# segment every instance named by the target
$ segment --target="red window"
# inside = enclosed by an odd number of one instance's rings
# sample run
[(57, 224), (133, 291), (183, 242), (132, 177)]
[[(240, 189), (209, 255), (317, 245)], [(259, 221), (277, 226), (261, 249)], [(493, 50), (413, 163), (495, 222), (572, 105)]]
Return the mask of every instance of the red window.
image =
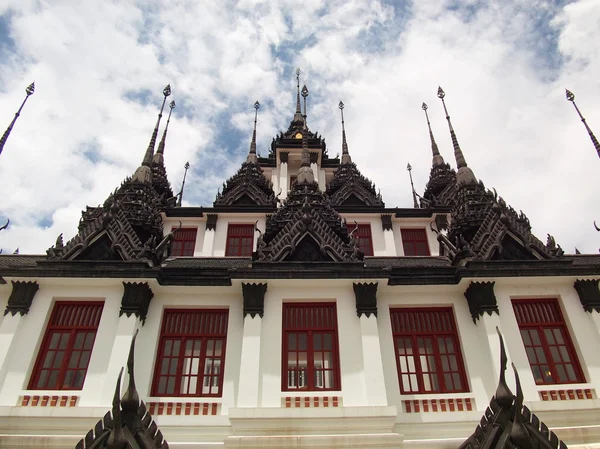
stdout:
[(67, 302), (57, 302), (54, 306), (29, 385), (29, 389), (66, 390), (82, 390), (103, 307), (103, 302), (87, 302), (83, 303)]
[(173, 240), (171, 243), (170, 254), (172, 256), (193, 256), (194, 254), (195, 245), (197, 232), (197, 228), (183, 228), (178, 230), (174, 233)]
[(425, 229), (401, 229), (402, 240), (405, 256), (429, 256), (430, 253)]
[(222, 396), (223, 375), (228, 319), (228, 310), (200, 310), (166, 309), (164, 315), (162, 325), (152, 391), (152, 396)]
[(513, 306), (523, 341), (536, 384), (550, 384), (581, 383), (585, 380), (572, 343), (557, 299), (549, 299), (521, 300), (513, 300)]
[(335, 303), (317, 303), (299, 304), (283, 304), (283, 349), (282, 390), (287, 391), (303, 390), (307, 391), (340, 390), (340, 382), (336, 308)]
[[(358, 241), (359, 248), (363, 251), (365, 256), (373, 256), (373, 245), (372, 241), (371, 228), (370, 224), (358, 224), (358, 229), (354, 234)], [(349, 227), (349, 232), (351, 232), (356, 228), (356, 224)]]
[(452, 309), (447, 308), (408, 309), (400, 308), (391, 310), (391, 319), (399, 380), (401, 393), (406, 394), (433, 393), (451, 393), (468, 391), (468, 387), (458, 339), (457, 331)]
[(226, 251), (225, 256), (243, 256), (241, 257), (251, 256), (253, 251), (254, 237), (254, 224), (229, 224), (228, 229)]

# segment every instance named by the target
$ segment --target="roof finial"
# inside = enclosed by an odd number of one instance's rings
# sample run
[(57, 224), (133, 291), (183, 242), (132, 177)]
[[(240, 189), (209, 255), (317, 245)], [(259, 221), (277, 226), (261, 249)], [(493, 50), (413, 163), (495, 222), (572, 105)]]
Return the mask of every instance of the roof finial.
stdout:
[(297, 83), (297, 100), (296, 109), (295, 113), (300, 115), (302, 114), (301, 110), (300, 95), (300, 89), (299, 80), (301, 72), (301, 71), (298, 67), (296, 71)]
[(254, 104), (255, 111), (254, 126), (252, 138), (250, 146), (250, 150), (247, 158), (247, 162), (257, 163), (256, 146), (256, 134), (257, 118), (257, 114), (260, 104), (257, 100)]
[(15, 123), (21, 112), (28, 98), (34, 93), (35, 89), (35, 84), (33, 81), (26, 89), (26, 96), (17, 112), (16, 111), (15, 115), (13, 119), (4, 133), (0, 139), (0, 155), (2, 152), (5, 144)]
[[(590, 128), (587, 123), (585, 118), (582, 115), (575, 102), (575, 97), (573, 93), (566, 88), (566, 99), (571, 102), (572, 102), (577, 112), (587, 131), (592, 141), (597, 152), (600, 158), (600, 144)], [(1, 147), (0, 150), (1, 152)]]
[(184, 177), (183, 177), (181, 189), (178, 195), (177, 207), (181, 207), (182, 205), (182, 200), (185, 183), (187, 172), (190, 167), (190, 166), (189, 162), (186, 162), (184, 166), (185, 171), (184, 172)]
[(473, 184), (477, 182), (472, 170), (468, 167), (455, 133), (444, 101), (445, 93), (441, 87), (438, 87), (437, 95), (442, 101), (448, 123), (452, 141), (458, 170), (457, 175), (457, 184)]
[(422, 109), (425, 113), (428, 127), (430, 136), (432, 150), (433, 158), (433, 166), (437, 166), (446, 164), (443, 158), (440, 154), (438, 147), (435, 141), (430, 122), (427, 111), (428, 107), (426, 103), (422, 102)]
[(303, 116), (304, 122), (304, 129), (307, 130), (307, 110), (306, 99), (309, 94), (309, 92), (306, 85), (304, 85), (302, 89), (301, 94), (304, 100), (304, 112)]
[(170, 110), (163, 135), (159, 143), (157, 151), (153, 158), (153, 162), (155, 163), (164, 164), (164, 150), (166, 141), (166, 137), (171, 116), (172, 112), (176, 105), (175, 101), (171, 101), (169, 105)]
[(345, 130), (345, 125), (343, 113), (343, 110), (345, 106), (341, 100), (338, 105), (341, 113), (342, 131), (342, 158), (341, 163), (344, 164), (350, 163), (352, 162), (351, 158), (349, 154)]
[(152, 180), (152, 173), (150, 168), (153, 160), (154, 150), (156, 140), (158, 132), (159, 125), (167, 98), (171, 93), (170, 85), (167, 85), (163, 90), (164, 98), (152, 136), (143, 160), (141, 166), (137, 168), (131, 180), (135, 182), (150, 183)]
[(415, 190), (413, 181), (412, 176), (412, 167), (410, 163), (408, 163), (407, 166), (407, 171), (408, 169), (410, 179), (412, 192), (414, 209), (419, 207), (417, 200), (417, 195)]

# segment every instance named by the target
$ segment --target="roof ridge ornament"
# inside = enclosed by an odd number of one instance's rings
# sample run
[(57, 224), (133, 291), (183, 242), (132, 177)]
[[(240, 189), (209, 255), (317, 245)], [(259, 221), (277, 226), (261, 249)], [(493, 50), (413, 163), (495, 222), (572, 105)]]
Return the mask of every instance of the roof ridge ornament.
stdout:
[(169, 105), (170, 109), (163, 135), (159, 143), (157, 151), (153, 158), (153, 162), (163, 164), (164, 162), (164, 152), (168, 128), (172, 112), (176, 105), (175, 101), (171, 101)]
[(458, 142), (455, 132), (453, 128), (447, 108), (444, 100), (445, 94), (444, 90), (438, 85), (437, 97), (441, 99), (443, 105), (451, 136), (458, 170), (457, 175), (457, 184), (473, 184), (477, 183), (476, 179), (472, 171), (468, 166)]
[(260, 108), (260, 104), (258, 100), (253, 105), (255, 110), (254, 125), (252, 137), (250, 147), (249, 153), (247, 158), (247, 162), (257, 163), (256, 146), (256, 135), (257, 121), (257, 117), (258, 109)]
[(26, 96), (11, 122), (4, 133), (0, 139), (0, 154), (2, 153), (3, 149), (8, 138), (25, 104), (28, 99), (35, 91), (35, 83), (33, 82), (25, 89), (26, 93)]
[(156, 124), (154, 129), (147, 149), (142, 162), (141, 166), (137, 168), (132, 178), (132, 181), (137, 182), (152, 182), (152, 177), (151, 166), (154, 154), (154, 150), (159, 126), (166, 101), (166, 99), (171, 93), (171, 88), (169, 84), (163, 89), (163, 100)]
[(431, 143), (433, 159), (433, 166), (437, 166), (445, 164), (444, 158), (440, 155), (437, 143), (435, 141), (427, 111), (428, 107), (424, 101), (422, 104), (422, 109), (425, 114), (429, 132)]
[(343, 114), (343, 110), (345, 106), (343, 102), (339, 101), (338, 107), (341, 113), (342, 135), (342, 154), (341, 163), (344, 164), (351, 163), (352, 160), (349, 154), (346, 136), (345, 127), (345, 123)]
[[(566, 93), (566, 99), (572, 103), (579, 116), (585, 127), (596, 150), (599, 157), (600, 157), (600, 144), (587, 123), (585, 118), (584, 118), (575, 102), (575, 97), (573, 93), (567, 89), (565, 89)], [(1, 146), (0, 149), (1, 152)]]

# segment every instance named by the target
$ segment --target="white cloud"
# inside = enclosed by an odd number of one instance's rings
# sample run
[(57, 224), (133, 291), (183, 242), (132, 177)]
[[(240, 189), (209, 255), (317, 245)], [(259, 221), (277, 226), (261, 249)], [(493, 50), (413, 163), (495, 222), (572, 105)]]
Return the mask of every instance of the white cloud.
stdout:
[[(331, 156), (340, 149), (339, 100), (343, 98), (350, 151), (359, 168), (376, 183), (388, 205), (409, 207), (412, 203), (405, 163), (412, 162), (416, 188), (422, 191), (429, 175), (431, 155), (421, 101), (427, 101), (436, 139), (446, 160), (454, 165), (444, 113), (435, 95), (438, 83), (446, 90), (448, 107), (469, 165), (488, 187), (495, 187), (508, 203), (526, 212), (541, 240), (549, 231), (566, 250), (598, 251), (600, 237), (591, 224), (600, 217), (596, 195), (598, 158), (581, 123), (564, 97), (564, 86), (573, 90), (590, 126), (600, 134), (599, 42), (600, 5), (594, 0), (581, 0), (561, 7), (552, 2), (510, 1), (481, 6), (480, 2), (424, 1), (400, 6), (366, 0), (296, 1), (159, 2), (100, 2), (8, 0), (0, 8), (0, 14), (10, 14), (10, 33), (16, 48), (0, 65), (0, 127), (8, 125), (30, 80), (36, 79), (37, 91), (28, 102), (0, 158), (0, 215), (12, 217), (11, 227), (0, 234), (0, 246), (8, 251), (20, 246), (21, 252), (43, 252), (62, 231), (67, 239), (75, 233), (81, 208), (100, 203), (140, 163), (154, 124), (162, 87), (170, 81), (178, 106), (170, 126), (165, 160), (174, 191), (178, 191), (186, 160), (193, 164), (186, 183), (186, 199), (211, 205), (217, 188), (245, 160), (252, 124), (252, 103), (258, 99), (263, 105), (259, 113), (258, 149), (264, 154), (277, 130), (287, 128), (294, 106), (294, 68), (300, 65), (309, 88), (309, 126), (325, 135)], [(98, 148), (97, 163), (86, 158), (85, 150)], [(232, 140), (227, 132), (237, 130), (247, 137)]]

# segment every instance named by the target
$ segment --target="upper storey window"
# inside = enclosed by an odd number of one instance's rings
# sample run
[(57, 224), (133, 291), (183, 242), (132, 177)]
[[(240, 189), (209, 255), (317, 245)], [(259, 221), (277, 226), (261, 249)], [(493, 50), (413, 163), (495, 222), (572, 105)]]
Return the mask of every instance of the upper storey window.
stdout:
[(401, 393), (406, 394), (433, 393), (451, 393), (468, 391), (466, 376), (461, 354), (455, 321), (451, 308), (433, 308), (417, 309), (400, 308), (391, 310), (391, 318), (399, 381)]
[(283, 358), (282, 387), (284, 391), (304, 390), (309, 391), (340, 390), (340, 376), (338, 350), (337, 319), (335, 303), (314, 303), (300, 304), (283, 304)]
[(405, 256), (429, 256), (430, 254), (427, 238), (427, 235), (425, 229), (416, 229), (402, 228), (401, 231), (404, 253)]
[[(355, 233), (355, 238), (359, 239), (358, 240), (358, 246), (365, 256), (372, 256), (374, 255), (372, 239), (371, 228), (370, 224), (358, 224), (358, 229)], [(351, 232), (356, 229), (356, 225), (350, 227), (349, 232)]]
[(225, 256), (236, 256), (247, 257), (252, 256), (254, 240), (254, 224), (229, 224), (228, 228), (226, 249)]
[(557, 299), (549, 299), (521, 300), (513, 300), (513, 306), (528, 358), (536, 384), (550, 384), (581, 383), (585, 380), (571, 340)]
[(103, 307), (103, 302), (57, 302), (54, 306), (36, 362), (28, 389), (65, 390), (82, 390)]
[(222, 392), (224, 363), (228, 321), (228, 310), (197, 310), (167, 309), (164, 314), (160, 338), (152, 392), (153, 396), (221, 396)]
[(197, 232), (197, 228), (182, 228), (175, 232), (173, 241), (171, 242), (170, 255), (173, 256), (193, 256), (194, 254)]

